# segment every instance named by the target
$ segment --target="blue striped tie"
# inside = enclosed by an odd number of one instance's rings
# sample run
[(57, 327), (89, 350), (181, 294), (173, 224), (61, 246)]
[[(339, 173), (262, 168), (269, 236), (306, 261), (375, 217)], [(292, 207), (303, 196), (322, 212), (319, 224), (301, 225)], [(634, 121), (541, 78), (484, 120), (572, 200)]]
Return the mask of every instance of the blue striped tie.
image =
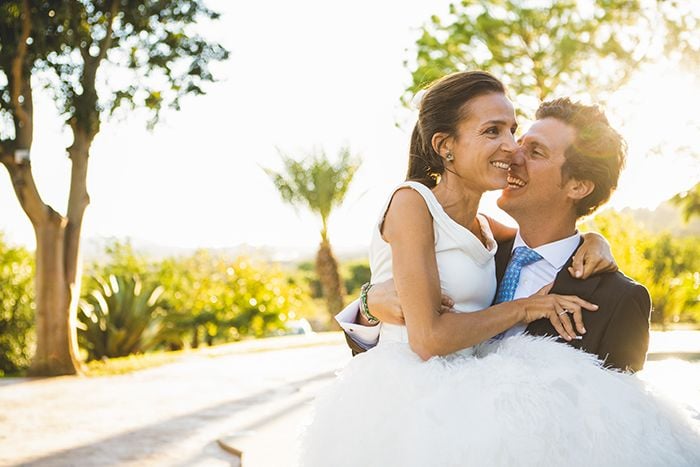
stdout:
[[(521, 246), (514, 249), (513, 253), (507, 267), (504, 275), (499, 285), (498, 292), (494, 303), (496, 304), (512, 300), (519, 282), (520, 273), (523, 267), (532, 264), (544, 258), (529, 247)], [(493, 339), (503, 339), (505, 332), (497, 335)]]

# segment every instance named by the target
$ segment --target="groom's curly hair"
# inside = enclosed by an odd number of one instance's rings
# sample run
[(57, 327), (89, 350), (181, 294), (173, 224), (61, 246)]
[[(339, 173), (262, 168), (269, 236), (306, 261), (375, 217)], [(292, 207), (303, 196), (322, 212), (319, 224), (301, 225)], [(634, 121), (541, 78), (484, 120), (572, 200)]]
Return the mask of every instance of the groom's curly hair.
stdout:
[(627, 147), (625, 140), (609, 123), (603, 111), (596, 105), (591, 106), (572, 101), (568, 98), (561, 98), (542, 103), (536, 113), (536, 119), (555, 118), (573, 127), (576, 131), (575, 141), (565, 151), (566, 160), (561, 169), (562, 179), (591, 180), (595, 186), (591, 193), (576, 203), (576, 215), (580, 217), (593, 213), (598, 207), (606, 202), (616, 188), (621, 170), (625, 162)]

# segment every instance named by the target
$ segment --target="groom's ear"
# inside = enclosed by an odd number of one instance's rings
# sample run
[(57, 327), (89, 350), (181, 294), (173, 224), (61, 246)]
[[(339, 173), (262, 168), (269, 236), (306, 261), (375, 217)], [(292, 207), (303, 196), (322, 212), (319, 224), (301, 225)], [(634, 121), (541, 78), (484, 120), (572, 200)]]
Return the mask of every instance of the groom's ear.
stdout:
[(595, 188), (595, 183), (590, 180), (579, 180), (571, 178), (567, 183), (567, 193), (570, 198), (575, 201), (581, 200), (587, 196), (592, 193)]

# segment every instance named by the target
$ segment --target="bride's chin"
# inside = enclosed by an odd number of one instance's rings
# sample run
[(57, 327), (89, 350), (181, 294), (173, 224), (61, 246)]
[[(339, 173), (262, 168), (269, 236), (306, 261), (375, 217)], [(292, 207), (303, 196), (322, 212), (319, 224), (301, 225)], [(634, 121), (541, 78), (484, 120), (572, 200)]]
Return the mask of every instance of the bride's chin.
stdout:
[(507, 177), (505, 176), (501, 179), (494, 179), (493, 182), (489, 188), (489, 191), (500, 190), (504, 189), (508, 187)]

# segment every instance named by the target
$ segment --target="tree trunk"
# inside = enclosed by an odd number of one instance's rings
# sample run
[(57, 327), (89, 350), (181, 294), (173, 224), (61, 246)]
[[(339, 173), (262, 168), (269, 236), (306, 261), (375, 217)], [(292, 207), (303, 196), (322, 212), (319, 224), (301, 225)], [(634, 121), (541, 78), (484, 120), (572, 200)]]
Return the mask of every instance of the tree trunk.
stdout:
[(77, 339), (75, 322), (76, 318), (76, 309), (73, 305), (71, 288), (66, 280), (65, 269), (65, 254), (64, 245), (67, 220), (52, 210), (47, 220), (36, 227), (36, 320), (37, 348), (29, 371), (29, 375), (42, 376), (71, 375), (81, 373), (81, 366), (78, 359)]
[(21, 206), (31, 222), (35, 232), (36, 244), (36, 320), (37, 348), (28, 373), (34, 376), (74, 375), (81, 372), (81, 367), (78, 361), (77, 338), (75, 325), (79, 284), (66, 274), (66, 259), (71, 259), (66, 253), (66, 235), (69, 221), (43, 202), (34, 181), (31, 168), (31, 162), (15, 162), (10, 153), (0, 159), (9, 172), (13, 187)]
[[(89, 202), (86, 185), (89, 150), (94, 136), (73, 125), (74, 141), (68, 150), (72, 165), (70, 191), (66, 218), (60, 215), (48, 206), (42, 207), (47, 214), (37, 222), (33, 221), (36, 234), (36, 275), (37, 349), (29, 371), (30, 375), (41, 376), (74, 375), (82, 373), (83, 369), (79, 359), (76, 325), (81, 280), (80, 237), (84, 212)], [(31, 172), (27, 170), (27, 176), (31, 177)]]
[(1, 160), (8, 170), (19, 202), (34, 227), (36, 240), (36, 319), (37, 349), (28, 373), (34, 376), (50, 376), (79, 374), (83, 370), (78, 358), (77, 335), (76, 331), (77, 307), (80, 294), (80, 234), (84, 212), (89, 201), (86, 188), (88, 151), (94, 136), (83, 132), (74, 126), (75, 143), (68, 149), (72, 165), (71, 183), (67, 217), (62, 216), (43, 202), (34, 181), (30, 162), (15, 162), (10, 154), (3, 155)]
[(329, 319), (332, 327), (334, 322), (333, 316), (343, 309), (343, 298), (345, 294), (345, 289), (339, 273), (338, 263), (333, 254), (331, 248), (330, 243), (324, 239), (321, 242), (316, 259), (316, 268), (322, 288), (327, 304), (327, 309), (329, 313)]
[(194, 326), (193, 333), (191, 341), (190, 346), (192, 349), (196, 349), (199, 347), (200, 339), (199, 330), (200, 332), (200, 327), (198, 326)]

